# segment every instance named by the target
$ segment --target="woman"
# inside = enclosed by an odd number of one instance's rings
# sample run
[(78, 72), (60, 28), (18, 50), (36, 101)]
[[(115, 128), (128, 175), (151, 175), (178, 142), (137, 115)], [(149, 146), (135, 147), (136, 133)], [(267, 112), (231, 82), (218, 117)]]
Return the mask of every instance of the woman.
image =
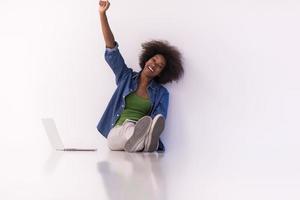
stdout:
[(97, 126), (98, 131), (108, 140), (108, 147), (112, 150), (124, 150), (128, 152), (137, 152), (142, 151), (149, 152), (165, 150), (164, 146), (159, 137), (164, 129), (167, 114), (169, 99), (169, 95), (168, 90), (161, 85), (176, 80), (182, 76), (184, 71), (182, 65), (181, 54), (174, 46), (170, 46), (167, 41), (153, 40), (142, 44), (143, 50), (140, 55), (139, 59), (139, 63), (142, 70), (139, 72), (135, 72), (125, 64), (124, 60), (119, 50), (119, 44), (115, 40), (108, 23), (106, 12), (110, 5), (110, 1), (99, 1), (99, 11), (102, 30), (106, 46), (105, 53), (105, 60), (114, 72), (117, 87), (100, 121)]

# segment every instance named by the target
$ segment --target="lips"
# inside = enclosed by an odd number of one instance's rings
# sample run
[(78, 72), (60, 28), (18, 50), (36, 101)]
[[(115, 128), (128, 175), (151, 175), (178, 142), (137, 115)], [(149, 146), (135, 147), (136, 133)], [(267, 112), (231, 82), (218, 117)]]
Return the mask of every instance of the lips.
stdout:
[(153, 68), (149, 65), (146, 67), (152, 72), (154, 72)]

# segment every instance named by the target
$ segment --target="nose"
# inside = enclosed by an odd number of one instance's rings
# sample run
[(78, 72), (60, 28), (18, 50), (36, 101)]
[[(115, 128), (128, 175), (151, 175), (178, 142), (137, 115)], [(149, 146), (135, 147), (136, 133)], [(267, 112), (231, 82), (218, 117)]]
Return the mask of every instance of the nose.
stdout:
[(158, 65), (154, 63), (151, 65), (151, 66), (156, 68)]

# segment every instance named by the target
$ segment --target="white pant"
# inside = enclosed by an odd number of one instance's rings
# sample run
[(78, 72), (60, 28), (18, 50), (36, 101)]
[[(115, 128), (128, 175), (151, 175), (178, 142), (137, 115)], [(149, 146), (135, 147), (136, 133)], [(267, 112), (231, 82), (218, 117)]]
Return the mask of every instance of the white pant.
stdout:
[[(133, 134), (135, 126), (136, 121), (126, 119), (123, 123), (122, 125), (117, 125), (111, 129), (109, 133), (107, 138), (108, 142), (108, 146), (111, 150), (115, 151), (119, 151), (124, 150), (124, 147), (126, 143)], [(137, 149), (138, 152), (144, 148), (144, 143), (142, 143)]]

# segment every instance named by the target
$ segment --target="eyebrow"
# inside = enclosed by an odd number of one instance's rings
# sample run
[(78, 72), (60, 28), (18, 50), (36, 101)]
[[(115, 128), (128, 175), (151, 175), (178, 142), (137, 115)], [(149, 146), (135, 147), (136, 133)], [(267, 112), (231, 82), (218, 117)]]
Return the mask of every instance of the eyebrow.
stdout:
[[(165, 64), (163, 62), (158, 64), (161, 66), (161, 67)], [(155, 60), (156, 60), (155, 56), (154, 59)]]

